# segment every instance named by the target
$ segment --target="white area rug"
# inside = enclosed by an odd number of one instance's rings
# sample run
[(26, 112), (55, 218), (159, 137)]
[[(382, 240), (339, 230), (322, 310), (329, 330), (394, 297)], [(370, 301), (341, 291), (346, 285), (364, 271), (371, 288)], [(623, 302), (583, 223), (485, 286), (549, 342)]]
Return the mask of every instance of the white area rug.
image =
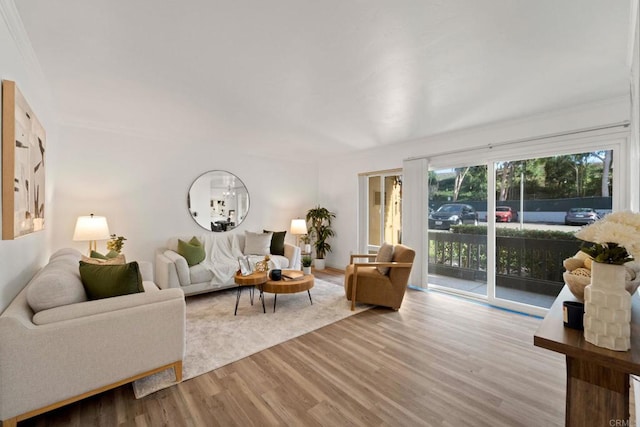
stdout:
[[(237, 292), (235, 288), (187, 298), (186, 356), (183, 362), (183, 380), (190, 379), (278, 344), (317, 329), (365, 310), (370, 307), (359, 304), (354, 312), (350, 310), (350, 304), (345, 297), (343, 287), (316, 278), (310, 294), (314, 302), (311, 306), (307, 292), (278, 295), (275, 314), (273, 310), (274, 294), (265, 293), (265, 301), (266, 313), (264, 313), (257, 289), (254, 295), (254, 304), (250, 305), (249, 288), (243, 289), (236, 317), (234, 313)], [(134, 382), (133, 387), (136, 399), (175, 384), (174, 370), (167, 370)]]

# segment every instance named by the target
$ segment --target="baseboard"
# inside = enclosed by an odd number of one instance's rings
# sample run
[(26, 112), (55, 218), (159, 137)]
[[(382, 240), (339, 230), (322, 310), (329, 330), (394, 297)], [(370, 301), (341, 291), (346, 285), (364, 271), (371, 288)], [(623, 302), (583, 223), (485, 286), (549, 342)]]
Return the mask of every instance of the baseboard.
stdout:
[[(340, 274), (344, 274), (345, 272), (345, 270), (332, 267), (327, 267), (323, 270), (319, 270), (317, 271), (324, 272)], [(316, 270), (312, 268), (312, 272)]]

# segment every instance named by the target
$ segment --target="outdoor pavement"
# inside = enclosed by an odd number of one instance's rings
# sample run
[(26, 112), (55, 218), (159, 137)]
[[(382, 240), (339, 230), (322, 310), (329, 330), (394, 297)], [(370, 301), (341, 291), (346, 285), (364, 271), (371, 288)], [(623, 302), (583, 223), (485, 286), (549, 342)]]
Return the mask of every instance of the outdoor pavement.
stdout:
[[(543, 295), (520, 290), (502, 287), (496, 287), (496, 297), (508, 300), (545, 308), (550, 308), (556, 297), (554, 296)], [(465, 280), (441, 275), (429, 274), (429, 284), (437, 285), (453, 289), (461, 290), (472, 293), (485, 296), (487, 295), (487, 283)]]

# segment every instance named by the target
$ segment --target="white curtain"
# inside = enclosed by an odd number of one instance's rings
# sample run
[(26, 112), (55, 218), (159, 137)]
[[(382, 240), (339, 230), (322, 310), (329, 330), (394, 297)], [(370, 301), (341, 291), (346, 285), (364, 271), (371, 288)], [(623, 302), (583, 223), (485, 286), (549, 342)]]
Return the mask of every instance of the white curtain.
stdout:
[(415, 250), (416, 254), (409, 282), (411, 286), (427, 287), (427, 242), (426, 238), (427, 222), (427, 212), (428, 201), (427, 197), (428, 185), (428, 162), (426, 158), (408, 159), (403, 161), (402, 229), (402, 243)]

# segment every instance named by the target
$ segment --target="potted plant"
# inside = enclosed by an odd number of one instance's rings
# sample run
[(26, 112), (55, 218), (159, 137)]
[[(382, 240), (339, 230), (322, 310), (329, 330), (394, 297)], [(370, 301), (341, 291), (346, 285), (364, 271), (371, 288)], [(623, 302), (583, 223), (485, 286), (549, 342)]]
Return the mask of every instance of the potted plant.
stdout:
[(127, 240), (126, 238), (122, 236), (118, 236), (115, 234), (111, 234), (110, 236), (110, 240), (108, 240), (106, 245), (108, 250), (117, 252), (118, 254), (121, 253), (124, 243), (125, 240)]
[(302, 257), (302, 264), (303, 268), (302, 269), (304, 274), (311, 274), (311, 270), (312, 258), (310, 255), (306, 255)]
[(336, 217), (334, 213), (323, 207), (318, 206), (309, 210), (306, 215), (306, 219), (309, 224), (310, 233), (313, 237), (314, 241), (313, 245), (316, 251), (315, 268), (322, 271), (325, 267), (325, 255), (331, 252), (331, 247), (327, 240), (335, 235), (330, 223)]

